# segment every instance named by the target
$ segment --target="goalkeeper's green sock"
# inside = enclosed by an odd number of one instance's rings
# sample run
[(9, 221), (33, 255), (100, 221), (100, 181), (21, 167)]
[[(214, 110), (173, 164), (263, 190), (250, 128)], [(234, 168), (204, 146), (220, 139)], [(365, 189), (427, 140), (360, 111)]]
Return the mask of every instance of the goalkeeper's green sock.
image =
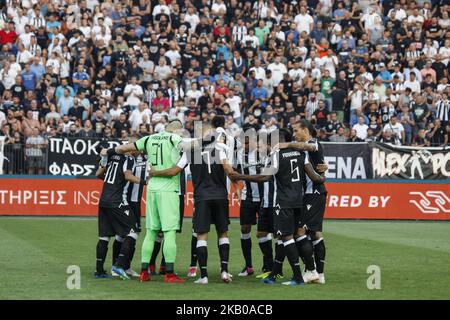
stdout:
[(176, 241), (176, 231), (174, 230), (172, 231), (168, 231), (164, 232), (163, 254), (164, 254), (165, 259), (166, 263), (166, 273), (170, 274), (174, 272), (174, 264), (176, 257), (177, 250)]
[(143, 271), (148, 270), (149, 264), (150, 259), (153, 251), (155, 241), (157, 237), (158, 231), (147, 229), (146, 235), (143, 242), (142, 246), (141, 255), (141, 271)]

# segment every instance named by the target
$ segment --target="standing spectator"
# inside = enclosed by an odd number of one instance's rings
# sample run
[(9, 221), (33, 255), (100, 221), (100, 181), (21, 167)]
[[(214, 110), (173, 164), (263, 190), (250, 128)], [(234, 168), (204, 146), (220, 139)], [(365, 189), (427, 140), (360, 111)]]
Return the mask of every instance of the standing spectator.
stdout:
[(397, 122), (397, 117), (396, 115), (392, 115), (389, 122), (384, 126), (383, 131), (384, 132), (385, 132), (389, 131), (392, 136), (392, 137), (396, 142), (396, 144), (405, 144), (405, 138), (406, 140), (405, 131), (403, 126), (401, 123)]
[(47, 146), (46, 140), (40, 135), (38, 127), (33, 127), (31, 136), (26, 139), (26, 155), (28, 171), (29, 175), (37, 174), (42, 175), (45, 167), (44, 155), (44, 151)]

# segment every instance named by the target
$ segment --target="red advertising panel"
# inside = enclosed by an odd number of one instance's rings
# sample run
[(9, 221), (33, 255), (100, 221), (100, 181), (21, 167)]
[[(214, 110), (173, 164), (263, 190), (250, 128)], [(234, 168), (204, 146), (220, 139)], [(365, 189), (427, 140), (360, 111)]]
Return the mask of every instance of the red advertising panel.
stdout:
[[(435, 220), (450, 220), (450, 189), (449, 184), (441, 183), (423, 183), (375, 182), (327, 182), (328, 192), (326, 218), (349, 219), (412, 219)], [(0, 215), (45, 215), (82, 216), (96, 216), (102, 181), (93, 179), (32, 179), (0, 178)], [(189, 181), (187, 191), (185, 206), (186, 216), (191, 216), (193, 211), (193, 200), (192, 185)], [(230, 217), (239, 217), (239, 201), (234, 197), (230, 202)]]

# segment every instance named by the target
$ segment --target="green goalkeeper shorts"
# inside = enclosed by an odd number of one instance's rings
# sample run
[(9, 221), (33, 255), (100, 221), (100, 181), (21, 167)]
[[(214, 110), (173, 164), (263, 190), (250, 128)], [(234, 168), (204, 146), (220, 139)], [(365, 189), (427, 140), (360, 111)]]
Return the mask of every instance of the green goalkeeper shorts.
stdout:
[(146, 213), (146, 228), (148, 229), (166, 232), (167, 231), (178, 230), (180, 226), (180, 212), (179, 214), (180, 207), (179, 203), (180, 199), (178, 192), (147, 192)]

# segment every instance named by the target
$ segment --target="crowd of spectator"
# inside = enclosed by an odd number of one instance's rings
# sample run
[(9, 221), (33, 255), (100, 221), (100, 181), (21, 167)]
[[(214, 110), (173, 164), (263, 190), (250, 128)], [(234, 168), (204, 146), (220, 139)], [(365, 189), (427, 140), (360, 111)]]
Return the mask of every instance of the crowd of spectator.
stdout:
[[(0, 3), (0, 122), (6, 150), (12, 150), (30, 161), (29, 172), (45, 167), (41, 158), (49, 137), (90, 137), (127, 139), (131, 135), (145, 135), (162, 131), (168, 121), (177, 117), (191, 133), (194, 121), (206, 121), (218, 114), (227, 118), (227, 130), (233, 134), (248, 128), (270, 132), (281, 127), (289, 127), (301, 118), (311, 120), (317, 129), (319, 140), (339, 142), (378, 141), (400, 145), (443, 146), (448, 144), (450, 108), (449, 62), (450, 58), (450, 0), (268, 0), (105, 0), (8, 0)], [(16, 172), (12, 163), (9, 172)]]

